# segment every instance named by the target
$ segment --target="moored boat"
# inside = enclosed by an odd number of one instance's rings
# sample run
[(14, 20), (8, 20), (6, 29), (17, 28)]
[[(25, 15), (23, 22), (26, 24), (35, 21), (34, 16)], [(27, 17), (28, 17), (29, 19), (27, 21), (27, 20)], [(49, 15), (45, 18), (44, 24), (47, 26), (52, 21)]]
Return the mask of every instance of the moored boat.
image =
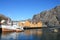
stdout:
[(16, 25), (10, 26), (12, 25), (1, 25), (1, 28), (0, 28), (2, 31), (3, 32), (18, 32), (23, 31), (23, 28)]
[(4, 25), (4, 22), (7, 22), (4, 20), (2, 20), (0, 24), (0, 31), (3, 32), (18, 32), (23, 31), (23, 27), (21, 27), (16, 24), (11, 25), (13, 24), (8, 22), (6, 23), (8, 24), (5, 23)]

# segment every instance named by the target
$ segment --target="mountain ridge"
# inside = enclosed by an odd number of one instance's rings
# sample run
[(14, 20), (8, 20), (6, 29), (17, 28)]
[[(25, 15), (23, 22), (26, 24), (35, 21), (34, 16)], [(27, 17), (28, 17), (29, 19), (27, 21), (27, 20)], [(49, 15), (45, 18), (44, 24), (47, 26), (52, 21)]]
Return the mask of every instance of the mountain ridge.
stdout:
[(47, 11), (43, 11), (40, 13), (33, 16), (32, 20), (33, 22), (37, 22), (42, 21), (43, 25), (52, 26), (60, 26), (60, 5), (58, 6), (57, 6)]

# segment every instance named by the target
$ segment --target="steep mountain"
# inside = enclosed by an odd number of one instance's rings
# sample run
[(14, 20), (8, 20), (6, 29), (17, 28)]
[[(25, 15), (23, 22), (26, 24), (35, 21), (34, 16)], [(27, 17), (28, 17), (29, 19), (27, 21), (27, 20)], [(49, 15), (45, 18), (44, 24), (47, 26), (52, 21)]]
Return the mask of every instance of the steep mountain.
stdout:
[(32, 21), (33, 22), (37, 22), (42, 21), (43, 25), (52, 26), (60, 26), (60, 6), (57, 6), (51, 9), (52, 10), (44, 11), (42, 12), (33, 16)]

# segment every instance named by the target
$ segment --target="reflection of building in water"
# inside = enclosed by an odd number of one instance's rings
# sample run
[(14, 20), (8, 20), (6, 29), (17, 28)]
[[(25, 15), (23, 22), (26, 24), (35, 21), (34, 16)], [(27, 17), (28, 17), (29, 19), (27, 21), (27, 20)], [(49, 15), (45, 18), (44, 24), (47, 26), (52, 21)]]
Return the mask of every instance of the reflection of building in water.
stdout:
[(8, 40), (12, 38), (12, 39), (16, 39), (16, 33), (5, 33), (7, 34), (2, 33), (1, 38), (1, 40), (6, 39), (4, 40)]
[(35, 30), (31, 29), (33, 30), (27, 30), (23, 32), (27, 35), (33, 34), (31, 35), (37, 35), (35, 34), (40, 35), (42, 35), (42, 29)]

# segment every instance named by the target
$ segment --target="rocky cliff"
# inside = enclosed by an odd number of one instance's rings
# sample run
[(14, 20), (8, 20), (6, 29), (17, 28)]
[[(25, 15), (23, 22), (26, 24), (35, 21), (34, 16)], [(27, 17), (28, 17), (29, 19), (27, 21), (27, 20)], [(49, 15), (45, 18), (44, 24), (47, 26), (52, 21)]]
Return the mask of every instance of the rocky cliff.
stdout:
[(57, 6), (51, 9), (52, 10), (44, 11), (42, 12), (33, 16), (32, 21), (33, 22), (37, 22), (42, 21), (43, 25), (52, 26), (60, 26), (60, 6)]
[(6, 15), (0, 14), (0, 23), (2, 19), (3, 20), (7, 20), (11, 18), (4, 16)]

